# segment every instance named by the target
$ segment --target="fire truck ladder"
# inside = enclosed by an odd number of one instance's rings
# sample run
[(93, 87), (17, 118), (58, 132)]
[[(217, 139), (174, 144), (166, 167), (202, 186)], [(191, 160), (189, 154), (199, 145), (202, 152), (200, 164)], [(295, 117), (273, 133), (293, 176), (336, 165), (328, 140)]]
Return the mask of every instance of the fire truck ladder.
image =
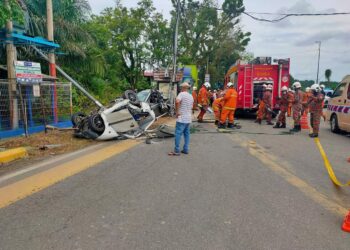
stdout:
[(253, 65), (249, 64), (244, 67), (244, 86), (243, 91), (244, 95), (243, 106), (244, 109), (248, 109), (251, 108), (252, 101), (253, 95)]

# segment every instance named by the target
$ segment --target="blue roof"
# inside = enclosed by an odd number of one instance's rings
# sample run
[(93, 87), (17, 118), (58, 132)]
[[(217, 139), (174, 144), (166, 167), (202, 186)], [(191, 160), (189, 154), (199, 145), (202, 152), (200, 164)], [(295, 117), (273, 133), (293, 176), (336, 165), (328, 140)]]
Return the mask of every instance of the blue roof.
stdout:
[(8, 41), (12, 41), (16, 45), (32, 45), (43, 48), (51, 49), (55, 49), (60, 48), (60, 45), (56, 43), (52, 42), (49, 41), (41, 37), (32, 37), (28, 36), (18, 33), (13, 32), (10, 37), (6, 37), (6, 36), (5, 32), (0, 32), (0, 43), (7, 43)]

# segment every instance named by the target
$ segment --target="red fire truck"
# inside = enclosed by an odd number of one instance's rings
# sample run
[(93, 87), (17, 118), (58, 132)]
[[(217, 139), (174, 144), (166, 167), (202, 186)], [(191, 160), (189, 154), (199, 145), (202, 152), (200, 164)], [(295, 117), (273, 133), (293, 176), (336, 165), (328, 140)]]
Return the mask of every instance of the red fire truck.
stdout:
[(286, 86), (289, 87), (290, 83), (290, 76), (289, 72), (290, 66), (290, 59), (277, 59), (271, 62), (271, 57), (258, 57), (248, 64), (238, 60), (235, 65), (231, 66), (225, 76), (225, 86), (230, 81), (235, 84), (238, 94), (237, 112), (256, 112), (259, 102), (263, 95), (263, 85), (271, 84), (273, 87), (273, 107), (276, 107), (276, 100), (280, 95), (282, 86)]

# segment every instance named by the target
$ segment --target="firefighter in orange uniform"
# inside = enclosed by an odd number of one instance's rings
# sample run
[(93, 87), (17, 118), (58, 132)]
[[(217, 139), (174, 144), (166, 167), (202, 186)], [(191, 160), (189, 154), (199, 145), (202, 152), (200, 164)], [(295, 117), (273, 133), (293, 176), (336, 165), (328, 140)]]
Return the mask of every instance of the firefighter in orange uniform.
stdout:
[(228, 124), (228, 128), (234, 128), (234, 116), (237, 104), (238, 94), (236, 90), (234, 88), (234, 84), (230, 81), (227, 85), (228, 88), (223, 98), (222, 103), (222, 108), (220, 120), (219, 128), (224, 128), (226, 127), (226, 123), (227, 117), (229, 121)]
[(219, 97), (215, 99), (212, 105), (212, 107), (215, 117), (215, 125), (218, 125), (220, 120), (221, 112), (222, 108), (223, 96), (221, 92), (218, 96)]
[[(257, 117), (255, 121), (255, 123), (257, 123), (261, 124), (262, 119), (264, 118), (265, 112), (265, 105), (262, 99), (262, 97), (259, 101), (259, 107), (257, 113)], [(265, 94), (267, 85), (265, 83), (263, 86), (263, 97)]]
[(293, 116), (294, 124), (294, 128), (289, 131), (293, 132), (300, 132), (301, 130), (301, 126), (300, 124), (302, 108), (303, 91), (301, 91), (301, 84), (300, 82), (296, 82), (293, 84), (293, 88), (295, 89), (293, 105), (292, 106)]
[(279, 103), (280, 109), (280, 113), (277, 119), (277, 123), (276, 124), (273, 128), (286, 128), (286, 115), (288, 108), (289, 103), (288, 100), (288, 89), (285, 85), (281, 90), (282, 92), (281, 99), (280, 97)]
[(321, 91), (321, 89), (318, 84), (313, 84), (311, 87), (312, 94), (310, 96), (308, 102), (310, 110), (310, 121), (313, 131), (314, 132), (308, 135), (312, 138), (314, 138), (318, 137), (319, 132), (320, 122), (323, 111), (323, 106), (324, 96)]
[(266, 88), (266, 90), (263, 97), (263, 101), (265, 106), (266, 119), (267, 125), (275, 125), (271, 122), (272, 120), (272, 95), (273, 87), (272, 85), (268, 85)]
[(294, 100), (294, 92), (293, 90), (289, 88), (288, 91), (288, 105), (287, 116), (290, 117), (291, 117), (292, 113), (292, 107)]
[(201, 111), (200, 112), (197, 118), (198, 120), (198, 122), (203, 122), (203, 118), (206, 112), (209, 105), (209, 97), (208, 90), (210, 87), (211, 86), (209, 82), (205, 82), (201, 88), (198, 95), (198, 106), (199, 106)]
[(197, 87), (194, 86), (192, 92), (192, 96), (194, 101), (193, 104), (193, 114), (195, 110), (197, 110), (198, 97), (197, 92)]
[(307, 115), (309, 113), (308, 102), (309, 99), (312, 94), (311, 95), (311, 91), (310, 87), (307, 87), (303, 95), (302, 104), (303, 108), (302, 111), (302, 115), (306, 114)]

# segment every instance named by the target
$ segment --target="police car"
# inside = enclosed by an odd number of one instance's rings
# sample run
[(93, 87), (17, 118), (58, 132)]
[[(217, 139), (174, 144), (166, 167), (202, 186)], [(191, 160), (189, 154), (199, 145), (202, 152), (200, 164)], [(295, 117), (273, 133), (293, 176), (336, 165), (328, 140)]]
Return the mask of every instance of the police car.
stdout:
[(329, 101), (326, 114), (328, 122), (330, 120), (331, 131), (335, 133), (342, 131), (350, 132), (350, 75), (347, 75), (337, 87), (334, 91), (332, 97)]

